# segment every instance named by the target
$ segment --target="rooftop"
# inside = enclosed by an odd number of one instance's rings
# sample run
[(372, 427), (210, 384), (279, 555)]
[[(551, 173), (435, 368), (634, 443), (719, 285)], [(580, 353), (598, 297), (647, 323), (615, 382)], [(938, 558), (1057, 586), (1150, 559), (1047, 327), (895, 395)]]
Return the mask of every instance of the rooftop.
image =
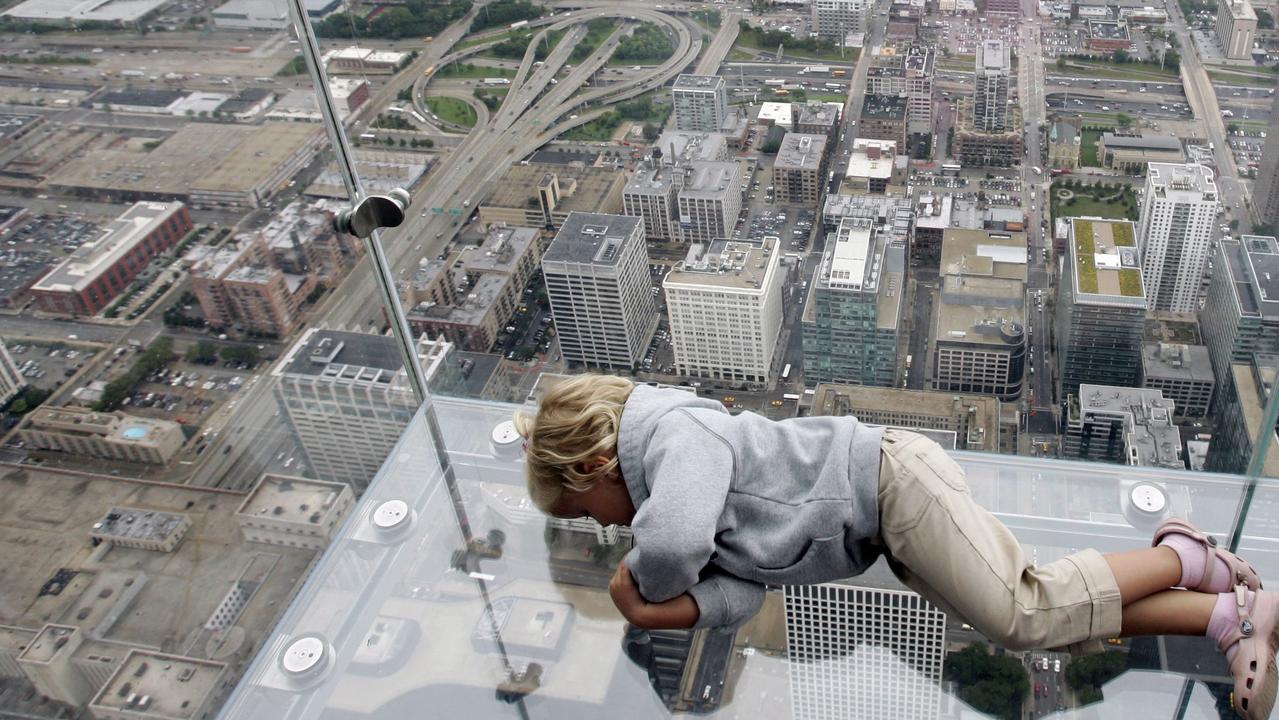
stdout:
[[(0, 585), (0, 616), (6, 624), (36, 629), (51, 621), (68, 626), (80, 625), (84, 635), (97, 628), (109, 629), (105, 637), (122, 655), (130, 647), (157, 648), (179, 639), (197, 637), (221, 603), (232, 579), (257, 557), (264, 546), (244, 542), (233, 513), (240, 500), (236, 494), (214, 489), (46, 470), (34, 464), (0, 469), (0, 557), (5, 558), (5, 580)], [(182, 543), (169, 554), (118, 546), (105, 553), (92, 554), (87, 535), (90, 528), (112, 507), (144, 507), (161, 514), (191, 514), (194, 520)], [(270, 547), (271, 569), (235, 622), (250, 638), (269, 633), (317, 553), (300, 548)], [(137, 593), (113, 622), (106, 623), (100, 605), (110, 605), (113, 612), (130, 577)], [(222, 647), (242, 659), (233, 637)], [(244, 660), (237, 659), (234, 677), (242, 671)], [(102, 599), (103, 591), (113, 588), (111, 596)]]
[(559, 229), (543, 257), (543, 262), (560, 262), (615, 266), (621, 261), (623, 246), (643, 222), (640, 218), (618, 215), (572, 212)]
[(997, 452), (999, 448), (1000, 403), (994, 396), (960, 395), (944, 392), (823, 383), (819, 383), (815, 390), (811, 414), (823, 416), (856, 416), (864, 422), (917, 428), (903, 424), (904, 416), (929, 418), (922, 427), (953, 431), (956, 424), (968, 425), (967, 437), (958, 437), (959, 449)]
[(808, 170), (815, 171), (820, 167), (827, 139), (824, 135), (787, 132), (784, 138), (775, 158), (774, 168), (779, 168), (793, 170)]
[(1141, 298), (1143, 305), (1145, 296), (1138, 250), (1136, 246), (1134, 227), (1130, 221), (1095, 218), (1071, 218), (1070, 262), (1074, 263), (1075, 292), (1098, 296), (1116, 298)]
[(945, 231), (942, 247), (940, 300), (932, 330), (936, 342), (961, 342), (967, 344), (987, 344), (999, 347), (1022, 344), (1025, 339), (1025, 283), (1027, 278), (1026, 237), (1025, 233), (993, 233), (971, 230), (951, 229)]
[(182, 202), (139, 202), (102, 228), (102, 235), (93, 242), (85, 243), (35, 284), (34, 289), (40, 290), (79, 293), (97, 281), (100, 275), (132, 251), (151, 233), (158, 229), (175, 214), (185, 208)]
[[(404, 383), (403, 363), (396, 344), (390, 336), (313, 327), (307, 330), (278, 362), (272, 372), (276, 375), (311, 376), (330, 381), (380, 386)], [(428, 379), (453, 346), (444, 341), (431, 341), (424, 334), (418, 343), (418, 354)]]
[(106, 91), (94, 98), (94, 105), (107, 105), (115, 107), (124, 106), (140, 106), (158, 108), (166, 108), (186, 96), (186, 92), (178, 90), (152, 89), (131, 89)]
[(813, 125), (823, 127), (833, 127), (838, 124), (842, 106), (838, 103), (814, 102), (809, 102), (797, 105), (797, 124), (804, 125)]
[(142, 718), (160, 720), (186, 720), (206, 711), (206, 702), (218, 688), (227, 667), (221, 662), (134, 649), (91, 702), (91, 706), (118, 711), (124, 711)]
[(733, 193), (740, 193), (738, 182), (739, 171), (737, 163), (730, 161), (695, 161), (686, 166), (684, 184), (680, 192), (681, 197), (709, 199), (721, 199)]
[(169, 420), (127, 414), (121, 411), (107, 412), (95, 412), (83, 407), (71, 406), (42, 406), (26, 414), (22, 427), (55, 432), (61, 434), (106, 439), (115, 442), (146, 446), (162, 443), (165, 438), (181, 431), (179, 424)]
[(555, 212), (599, 212), (618, 185), (624, 183), (626, 176), (624, 172), (610, 167), (578, 167), (555, 164), (530, 162), (527, 166), (521, 163), (512, 164), (494, 186), (488, 197), (479, 205), (495, 207), (528, 209), (530, 197), (536, 201), (538, 184), (549, 174), (555, 175), (561, 190), (561, 195)]
[(28, 20), (54, 20), (72, 22), (138, 22), (165, 4), (168, 0), (112, 0), (106, 3), (99, 0), (27, 0), (1, 13), (5, 16)]
[(103, 517), (92, 526), (91, 535), (108, 540), (136, 540), (163, 543), (176, 532), (185, 532), (185, 525), (190, 521), (186, 514), (129, 507), (117, 506), (109, 509)]
[(1202, 165), (1193, 164), (1147, 163), (1147, 186), (1160, 198), (1175, 202), (1214, 201), (1218, 199), (1217, 188), (1212, 170)]
[(993, 73), (1006, 74), (1010, 72), (1010, 49), (1000, 40), (989, 39), (983, 41), (977, 45), (975, 56), (975, 64), (978, 72), (989, 74)]
[(669, 287), (677, 285), (712, 286), (752, 293), (764, 293), (768, 275), (774, 272), (779, 258), (780, 240), (775, 237), (764, 237), (759, 240), (715, 240), (708, 245), (696, 243), (691, 246), (685, 259), (675, 263), (663, 281), (664, 286)]
[(319, 525), (324, 523), (343, 491), (349, 489), (349, 484), (271, 474), (264, 474), (251, 492), (247, 495), (237, 511), (236, 515), (249, 518), (263, 516), (276, 521)]
[(879, 94), (866, 94), (861, 114), (862, 119), (879, 119), (894, 120), (904, 118), (907, 110), (907, 98), (902, 96)]
[(1251, 3), (1247, 0), (1227, 0), (1221, 5), (1224, 5), (1234, 20), (1257, 20), (1257, 15)]
[(950, 227), (954, 199), (950, 194), (936, 195), (929, 192), (925, 192), (920, 195), (916, 213), (916, 227), (939, 229), (943, 230)]
[(853, 143), (845, 177), (884, 179), (891, 178), (895, 167), (897, 151), (896, 141), (856, 138)]
[(823, 209), (823, 221), (828, 224), (838, 225), (840, 219), (847, 217), (867, 218), (875, 225), (876, 233), (888, 237), (904, 239), (908, 236), (915, 214), (911, 200), (907, 198), (884, 195), (858, 194), (853, 195), (835, 194), (827, 194)]
[(676, 79), (672, 87), (676, 90), (687, 91), (713, 91), (717, 88), (722, 88), (725, 83), (724, 79), (717, 75), (680, 74)]
[(678, 131), (664, 131), (654, 143), (654, 148), (661, 151), (664, 162), (668, 164), (677, 160), (684, 162), (696, 160), (718, 161), (728, 158), (727, 136), (721, 133)]
[(1088, 20), (1089, 35), (1093, 38), (1112, 40), (1125, 40), (1129, 39), (1129, 33), (1127, 24), (1123, 22)]
[(760, 123), (769, 122), (787, 128), (792, 127), (794, 122), (794, 111), (792, 103), (772, 102), (763, 102), (760, 107), (757, 118)]
[(1160, 390), (1080, 384), (1078, 396), (1070, 396), (1068, 423), (1073, 425), (1097, 416), (1122, 417), (1125, 445), (1129, 455), (1129, 464), (1151, 467), (1161, 467), (1180, 470), (1185, 467), (1181, 454), (1181, 442), (1178, 430), (1172, 420), (1175, 404), (1172, 400), (1165, 399)]
[(1110, 133), (1103, 133), (1102, 141), (1107, 149), (1124, 148), (1150, 150), (1182, 151), (1181, 142), (1177, 137), (1168, 135), (1134, 135)]
[(1202, 345), (1191, 345), (1172, 343), (1146, 343), (1142, 349), (1143, 377), (1149, 378), (1170, 379), (1203, 383), (1215, 383), (1207, 347)]
[(1245, 317), (1263, 317), (1269, 319), (1279, 319), (1279, 244), (1273, 236), (1243, 235), (1239, 240), (1223, 239), (1219, 245), (1241, 315)]

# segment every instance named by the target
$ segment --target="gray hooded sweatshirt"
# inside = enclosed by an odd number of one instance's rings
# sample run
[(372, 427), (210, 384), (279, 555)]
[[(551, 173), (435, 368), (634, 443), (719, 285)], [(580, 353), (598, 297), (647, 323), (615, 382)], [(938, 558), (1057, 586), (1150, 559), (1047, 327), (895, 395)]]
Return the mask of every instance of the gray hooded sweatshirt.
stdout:
[(676, 390), (637, 385), (624, 406), (617, 452), (627, 489), (637, 511), (631, 526), (636, 544), (626, 559), (643, 597), (651, 602), (662, 602), (689, 592), (701, 612), (696, 627), (738, 626), (755, 614), (763, 602), (765, 585), (812, 584), (858, 575), (877, 559), (880, 551), (869, 541), (878, 534), (878, 483), (882, 429), (869, 427), (850, 417), (810, 417), (773, 421), (750, 412), (731, 416), (721, 403)]

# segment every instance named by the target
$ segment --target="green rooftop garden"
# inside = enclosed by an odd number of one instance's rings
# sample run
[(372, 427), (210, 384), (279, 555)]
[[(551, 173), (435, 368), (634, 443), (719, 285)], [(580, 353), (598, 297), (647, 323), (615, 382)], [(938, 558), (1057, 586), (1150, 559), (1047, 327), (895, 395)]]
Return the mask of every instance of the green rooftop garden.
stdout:
[(1120, 295), (1131, 297), (1140, 297), (1142, 294), (1142, 286), (1140, 270), (1129, 268), (1119, 270)]
[(1132, 226), (1126, 223), (1116, 223), (1111, 226), (1112, 235), (1114, 243), (1117, 247), (1135, 247), (1135, 241), (1133, 235)]
[(1083, 220), (1074, 220), (1074, 234), (1076, 246), (1078, 285), (1080, 292), (1089, 293), (1098, 293), (1098, 282), (1095, 261), (1095, 244), (1091, 221)]

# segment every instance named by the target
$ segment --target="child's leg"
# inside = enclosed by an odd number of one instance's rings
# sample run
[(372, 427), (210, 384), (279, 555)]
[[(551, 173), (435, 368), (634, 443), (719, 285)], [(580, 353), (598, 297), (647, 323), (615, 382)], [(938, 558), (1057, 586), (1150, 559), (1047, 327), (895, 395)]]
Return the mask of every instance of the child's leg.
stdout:
[[(958, 614), (994, 641), (1011, 648), (1061, 647), (1087, 640), (1119, 636), (1124, 625), (1123, 605), (1172, 586), (1181, 578), (1179, 556), (1169, 548), (1152, 548), (1108, 556), (1088, 550), (1042, 566), (1032, 566), (1008, 529), (971, 499), (961, 470), (938, 445), (913, 433), (888, 430), (885, 434), (880, 490), (880, 533), (894, 570), (905, 583), (941, 607)], [(1164, 605), (1155, 604), (1152, 611), (1137, 611), (1143, 622), (1157, 620)]]

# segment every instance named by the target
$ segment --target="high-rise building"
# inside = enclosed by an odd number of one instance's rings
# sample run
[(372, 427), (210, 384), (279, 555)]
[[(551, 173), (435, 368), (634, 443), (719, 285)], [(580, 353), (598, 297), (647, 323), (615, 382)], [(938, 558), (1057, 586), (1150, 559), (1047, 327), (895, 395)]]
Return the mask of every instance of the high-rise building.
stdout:
[[(1222, 401), (1213, 403), (1221, 409), (1216, 414), (1217, 421), (1205, 465), (1205, 470), (1234, 474), (1244, 474), (1248, 469), (1257, 439), (1263, 437), (1262, 427), (1267, 402), (1279, 376), (1279, 356), (1271, 353), (1255, 353), (1245, 362), (1231, 363), (1228, 377), (1222, 378), (1217, 395), (1226, 395)], [(1272, 427), (1266, 456), (1262, 462), (1261, 475), (1265, 477), (1279, 477), (1279, 440)]]
[(815, 206), (819, 201), (826, 182), (826, 170), (828, 158), (825, 148), (827, 141), (825, 135), (813, 135), (787, 132), (776, 155), (772, 171), (772, 181), (778, 202), (801, 204)]
[(571, 363), (602, 367), (633, 368), (642, 358), (659, 320), (652, 295), (643, 220), (635, 217), (575, 212), (568, 216), (543, 256), (542, 265), (548, 295), (564, 359)]
[(6, 406), (28, 385), (25, 381), (4, 342), (0, 338), (0, 407)]
[(787, 642), (794, 720), (841, 720), (849, 718), (908, 720), (937, 720), (939, 712), (946, 632), (946, 614), (913, 592), (828, 583), (816, 585), (784, 586)]
[(1066, 402), (1064, 447), (1067, 456), (1088, 460), (1097, 460), (1137, 466), (1185, 470), (1178, 428), (1173, 424), (1174, 402), (1164, 398), (1159, 390), (1080, 384), (1078, 394), (1069, 395)]
[(1212, 366), (1213, 374), (1218, 382), (1214, 395), (1212, 415), (1222, 416), (1232, 398), (1242, 395), (1233, 386), (1235, 374), (1231, 366), (1252, 363), (1255, 353), (1279, 354), (1279, 245), (1274, 237), (1245, 235), (1238, 240), (1222, 240), (1216, 251), (1216, 261), (1204, 307), (1200, 313), (1200, 327)]
[(679, 239), (678, 212), (677, 198), (679, 189), (676, 182), (676, 175), (683, 175), (679, 168), (662, 162), (660, 154), (655, 162), (643, 164), (637, 169), (623, 190), (623, 214), (643, 219), (647, 240), (675, 241)]
[[(319, 479), (350, 484), (358, 495), (374, 477), (418, 407), (393, 337), (311, 327), (293, 344), (271, 371), (276, 380), (274, 391), (282, 416), (304, 451), (312, 471)], [(460, 382), (458, 367), (449, 362), (452, 344), (423, 337), (417, 344), (417, 353), (430, 388), (437, 392), (455, 392)]]
[(674, 129), (681, 131), (691, 131), (713, 133), (718, 132), (728, 114), (726, 83), (722, 77), (715, 75), (680, 74), (672, 87), (672, 95), (674, 115)]
[(975, 65), (974, 124), (979, 131), (991, 133), (1000, 132), (1010, 129), (1008, 120), (1009, 85), (1011, 73), (1011, 53), (1009, 47), (999, 40), (984, 40), (976, 48)]
[(1141, 387), (1158, 390), (1175, 404), (1174, 420), (1205, 417), (1210, 411), (1215, 382), (1207, 346), (1169, 343), (1148, 343), (1143, 346)]
[(925, 378), (932, 390), (994, 396), (1003, 401), (1013, 401), (1021, 395), (1026, 371), (1025, 286), (1027, 277), (1026, 238), (1025, 233), (993, 234), (980, 230), (946, 230), (942, 247), (940, 288), (929, 330)]
[(1069, 395), (1078, 394), (1081, 383), (1135, 388), (1139, 381), (1140, 356), (1144, 335), (1147, 302), (1140, 269), (1140, 254), (1135, 242), (1133, 226), (1129, 221), (1094, 218), (1072, 218), (1069, 225), (1064, 270), (1059, 293), (1056, 330), (1058, 373), (1058, 396), (1063, 402)]
[(1000, 447), (1000, 402), (992, 396), (958, 395), (953, 393), (819, 383), (816, 388), (811, 411), (813, 415), (832, 416), (852, 415), (869, 424), (951, 433), (954, 438), (953, 448), (959, 450), (998, 452)]
[(1143, 262), (1143, 278), (1151, 310), (1193, 314), (1197, 310), (1201, 284), (1220, 204), (1212, 171), (1202, 165), (1149, 163), (1138, 228)]
[(692, 248), (687, 259), (676, 263), (664, 279), (676, 373), (683, 375), (694, 375), (723, 381), (767, 384), (772, 376), (773, 358), (782, 324), (782, 272), (779, 266), (781, 247), (777, 237), (766, 237), (759, 241), (716, 240), (707, 246), (699, 244)]
[(826, 249), (811, 281), (802, 319), (805, 382), (833, 382), (894, 388), (897, 378), (897, 351), (903, 307), (902, 296), (905, 286), (905, 246), (876, 232), (874, 223), (870, 218), (846, 217), (827, 241)]
[(1258, 18), (1249, 0), (1219, 0), (1217, 13), (1216, 36), (1224, 56), (1230, 59), (1251, 60), (1254, 42), (1257, 36)]
[(32, 286), (30, 292), (40, 310), (51, 313), (75, 315), (93, 315), (107, 308), (115, 297), (127, 290), (135, 277), (156, 257), (173, 247), (194, 228), (189, 211), (182, 202), (138, 202), (106, 226), (98, 239), (82, 245)]
[(681, 240), (693, 242), (706, 242), (731, 236), (740, 212), (742, 197), (740, 186), (741, 173), (737, 163), (729, 161), (695, 161), (677, 169), (676, 182), (679, 186), (677, 198), (679, 232)]
[(812, 26), (821, 38), (831, 40), (839, 46), (847, 42), (848, 36), (866, 32), (867, 26), (867, 14), (871, 5), (865, 0), (813, 0), (810, 9)]
[(922, 159), (927, 158), (930, 152), (933, 135), (933, 83), (935, 68), (935, 53), (931, 47), (920, 45), (912, 45), (908, 49), (904, 59), (904, 67), (906, 83), (907, 113), (907, 144), (908, 154), (913, 158)]
[(1279, 94), (1276, 95), (1270, 109), (1270, 119), (1267, 131), (1267, 138), (1252, 195), (1251, 211), (1256, 222), (1275, 228), (1279, 228)]

